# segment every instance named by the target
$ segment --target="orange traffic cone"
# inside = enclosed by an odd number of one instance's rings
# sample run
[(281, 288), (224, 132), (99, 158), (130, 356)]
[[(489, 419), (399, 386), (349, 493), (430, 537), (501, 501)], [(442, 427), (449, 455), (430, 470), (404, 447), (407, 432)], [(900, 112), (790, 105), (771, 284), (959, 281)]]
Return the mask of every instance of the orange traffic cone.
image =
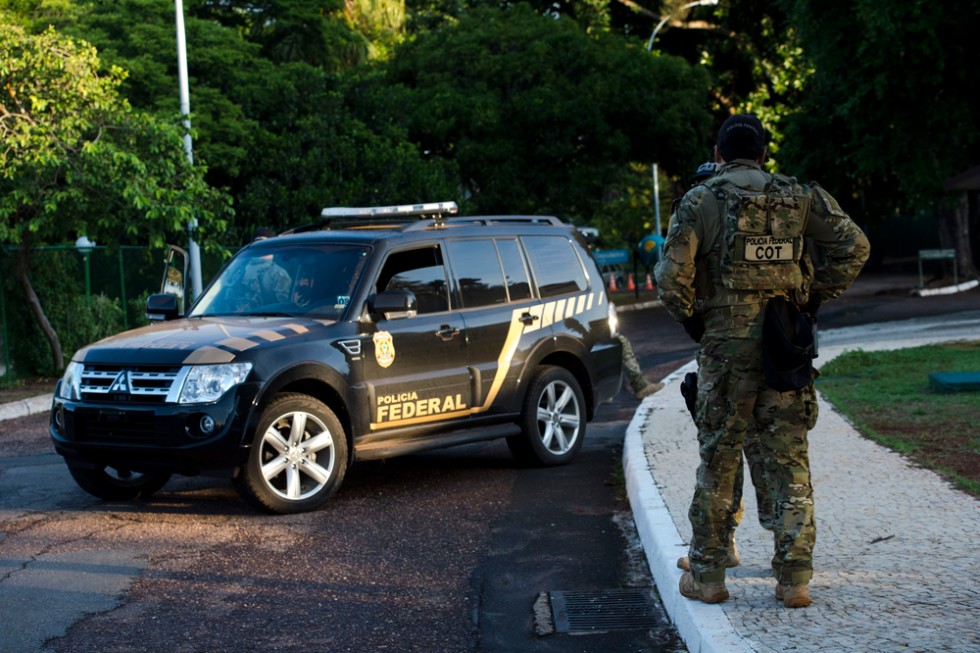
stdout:
[(654, 287), (652, 279), (651, 274), (648, 272), (646, 276), (645, 289), (646, 290), (650, 291), (654, 290)]
[(616, 282), (616, 277), (615, 273), (610, 274), (608, 290), (611, 292), (619, 291)]
[(632, 291), (636, 289), (636, 286), (633, 275), (631, 272), (628, 276), (627, 287), (628, 290)]

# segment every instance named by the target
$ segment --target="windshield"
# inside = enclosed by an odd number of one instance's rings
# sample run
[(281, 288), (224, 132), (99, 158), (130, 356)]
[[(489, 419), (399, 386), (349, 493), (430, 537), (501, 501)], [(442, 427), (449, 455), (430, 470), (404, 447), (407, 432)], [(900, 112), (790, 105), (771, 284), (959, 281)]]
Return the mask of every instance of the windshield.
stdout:
[(292, 316), (303, 315), (339, 319), (346, 309), (367, 257), (368, 249), (362, 246), (344, 245), (281, 244), (277, 246), (251, 247), (243, 250), (226, 266), (189, 313), (189, 318), (222, 315), (259, 316)]

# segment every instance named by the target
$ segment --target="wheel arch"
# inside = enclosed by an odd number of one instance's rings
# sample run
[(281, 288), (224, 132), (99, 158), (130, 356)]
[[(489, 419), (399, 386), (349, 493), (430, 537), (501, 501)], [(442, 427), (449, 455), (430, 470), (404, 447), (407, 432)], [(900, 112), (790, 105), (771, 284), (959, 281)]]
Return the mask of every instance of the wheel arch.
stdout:
[(561, 350), (551, 352), (537, 363), (538, 366), (554, 366), (563, 368), (570, 372), (576, 379), (585, 398), (588, 422), (594, 418), (595, 410), (595, 401), (593, 387), (588, 369), (580, 357), (571, 351)]
[(248, 443), (266, 407), (277, 395), (285, 393), (295, 393), (307, 395), (321, 402), (333, 411), (344, 430), (348, 446), (348, 465), (353, 461), (353, 435), (354, 429), (350, 407), (350, 398), (343, 378), (333, 369), (317, 363), (303, 363), (284, 371), (268, 382), (262, 392), (256, 397), (244, 442)]

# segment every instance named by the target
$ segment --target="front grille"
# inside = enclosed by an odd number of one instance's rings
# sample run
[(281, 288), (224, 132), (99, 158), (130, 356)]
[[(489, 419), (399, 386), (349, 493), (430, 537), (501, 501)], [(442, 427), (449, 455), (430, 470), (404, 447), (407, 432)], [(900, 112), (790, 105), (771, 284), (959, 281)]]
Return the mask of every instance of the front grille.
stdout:
[(78, 409), (74, 415), (75, 437), (82, 442), (109, 442), (142, 443), (155, 444), (155, 413), (151, 411), (140, 411), (128, 410), (124, 411), (104, 409)]
[(83, 400), (116, 403), (166, 403), (172, 391), (176, 394), (182, 379), (181, 368), (133, 368), (99, 365), (86, 365), (81, 376), (80, 392)]

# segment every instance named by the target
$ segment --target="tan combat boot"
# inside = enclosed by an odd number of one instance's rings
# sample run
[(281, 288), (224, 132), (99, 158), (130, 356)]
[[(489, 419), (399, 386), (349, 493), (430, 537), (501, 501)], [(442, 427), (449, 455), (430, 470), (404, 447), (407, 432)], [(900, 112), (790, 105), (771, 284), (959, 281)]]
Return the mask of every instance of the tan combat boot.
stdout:
[[(726, 568), (732, 568), (740, 565), (740, 555), (736, 546), (734, 532), (727, 553)], [(676, 564), (679, 569), (686, 570), (690, 570), (690, 562), (688, 556), (683, 556), (677, 560)]]
[(775, 591), (775, 596), (777, 600), (782, 601), (785, 607), (790, 608), (797, 608), (809, 606), (811, 601), (807, 585), (788, 585), (778, 584)]
[(681, 577), (679, 583), (679, 590), (682, 596), (691, 599), (699, 600), (707, 604), (712, 604), (724, 601), (729, 598), (729, 593), (725, 585), (724, 581), (715, 583), (702, 583), (695, 581), (691, 572), (687, 571)]

